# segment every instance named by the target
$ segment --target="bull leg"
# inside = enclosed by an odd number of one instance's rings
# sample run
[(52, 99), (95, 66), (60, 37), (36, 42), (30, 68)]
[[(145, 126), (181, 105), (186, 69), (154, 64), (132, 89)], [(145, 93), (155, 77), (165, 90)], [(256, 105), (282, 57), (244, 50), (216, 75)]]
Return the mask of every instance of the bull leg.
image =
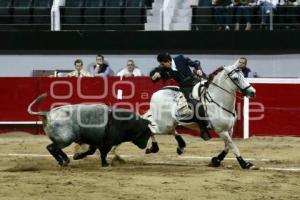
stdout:
[(47, 149), (52, 156), (56, 159), (59, 165), (64, 166), (68, 164), (69, 163), (69, 159), (65, 153), (54, 143), (53, 143), (49, 145), (48, 144)]
[(154, 135), (155, 134), (151, 134), (150, 139), (151, 137), (152, 145), (151, 147), (146, 149), (145, 153), (148, 154), (153, 153), (157, 153), (159, 151), (159, 147)]
[(178, 144), (177, 149), (177, 154), (180, 155), (184, 152), (184, 148), (186, 147), (186, 144), (184, 140), (181, 135), (179, 135), (175, 130), (174, 136)]
[(106, 167), (110, 165), (109, 164), (106, 159), (107, 157), (108, 152), (110, 151), (112, 147), (104, 146), (100, 146), (99, 150), (100, 150), (101, 165), (102, 167)]
[(88, 156), (89, 155), (91, 155), (95, 153), (97, 149), (97, 147), (90, 145), (88, 150), (85, 152), (80, 153), (79, 151), (79, 153), (75, 153), (73, 156), (73, 159), (76, 160), (82, 159)]

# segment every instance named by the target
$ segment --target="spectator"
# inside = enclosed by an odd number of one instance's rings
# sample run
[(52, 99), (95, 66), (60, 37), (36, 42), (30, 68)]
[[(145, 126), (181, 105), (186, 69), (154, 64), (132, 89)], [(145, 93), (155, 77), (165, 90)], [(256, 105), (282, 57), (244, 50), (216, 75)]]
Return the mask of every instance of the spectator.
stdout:
[(131, 77), (142, 76), (142, 74), (141, 70), (137, 67), (135, 65), (134, 61), (130, 59), (130, 60), (127, 61), (127, 67), (124, 68), (117, 73), (117, 76), (127, 77)]
[(259, 11), (259, 13), (261, 17), (261, 29), (265, 29), (267, 28), (266, 24), (269, 23), (270, 15), (270, 13), (275, 11), (276, 9), (277, 3), (278, 5), (278, 0), (257, 0), (256, 4), (259, 6), (260, 6)]
[(222, 30), (224, 26), (225, 30), (230, 30), (230, 26), (232, 23), (233, 12), (234, 10), (232, 0), (212, 0), (212, 5), (215, 6), (214, 12), (215, 16), (216, 22), (218, 25), (218, 30)]
[(246, 25), (245, 30), (251, 30), (251, 18), (253, 14), (253, 6), (255, 5), (255, 1), (253, 0), (237, 0), (235, 1), (236, 11), (236, 17), (235, 15), (236, 20), (235, 29), (236, 31), (240, 30), (240, 24), (243, 18), (245, 19)]
[(248, 78), (253, 77), (253, 74), (250, 68), (247, 67), (247, 58), (243, 57), (242, 56), (239, 60), (239, 66), (242, 71), (242, 72), (244, 75), (244, 77)]
[[(200, 133), (200, 137), (205, 140), (209, 140), (211, 137), (208, 130), (207, 125), (208, 127), (208, 121), (204, 119), (197, 119), (197, 115), (196, 113), (200, 114), (201, 117), (205, 117), (205, 111), (203, 105), (199, 105), (199, 101), (191, 97), (191, 95), (193, 88), (199, 81), (194, 75), (196, 74), (199, 76), (206, 77), (206, 76), (202, 69), (199, 61), (194, 61), (189, 58), (182, 55), (173, 58), (167, 53), (162, 53), (157, 56), (157, 60), (161, 66), (155, 68), (150, 72), (150, 76), (153, 82), (157, 82), (161, 79), (165, 80), (173, 78), (179, 85), (182, 93), (183, 93), (188, 103), (192, 105), (195, 109), (199, 109), (195, 112), (192, 120), (198, 124), (200, 129), (201, 129)], [(193, 70), (190, 69), (193, 68)]]
[(91, 74), (87, 71), (83, 69), (83, 63), (81, 59), (76, 59), (74, 63), (75, 69), (75, 70), (71, 72), (66, 75), (68, 77), (91, 77)]
[(96, 56), (96, 64), (92, 66), (91, 66), (89, 70), (92, 75), (95, 76), (108, 76), (113, 75), (113, 71), (110, 69), (109, 65), (105, 62), (104, 57), (104, 56), (99, 54), (99, 55)]

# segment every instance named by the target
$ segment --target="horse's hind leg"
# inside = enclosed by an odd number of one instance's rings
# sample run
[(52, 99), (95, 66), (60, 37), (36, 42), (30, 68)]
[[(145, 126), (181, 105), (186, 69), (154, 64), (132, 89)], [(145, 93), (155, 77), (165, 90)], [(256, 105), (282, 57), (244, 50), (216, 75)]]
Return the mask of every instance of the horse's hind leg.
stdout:
[(159, 152), (159, 147), (154, 135), (155, 134), (151, 134), (150, 139), (151, 137), (152, 144), (150, 148), (147, 148), (145, 152), (146, 154), (155, 153)]
[(174, 136), (178, 144), (177, 149), (177, 154), (180, 155), (184, 152), (184, 148), (186, 147), (186, 144), (184, 140), (181, 135), (179, 135), (175, 130), (174, 135)]
[(82, 159), (88, 156), (89, 155), (91, 155), (95, 153), (97, 149), (97, 147), (90, 145), (88, 150), (86, 152), (82, 152), (76, 153), (73, 155), (73, 159), (76, 160)]

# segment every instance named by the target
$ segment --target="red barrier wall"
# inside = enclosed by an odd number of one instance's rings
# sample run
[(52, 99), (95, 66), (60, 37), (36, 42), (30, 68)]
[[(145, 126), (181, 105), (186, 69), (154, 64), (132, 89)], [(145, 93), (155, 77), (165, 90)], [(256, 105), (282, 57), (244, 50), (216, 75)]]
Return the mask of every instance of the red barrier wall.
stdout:
[[(33, 109), (36, 109), (48, 111), (50, 108), (65, 104), (88, 103), (103, 103), (120, 107), (132, 109), (143, 114), (148, 108), (147, 104), (150, 100), (152, 93), (166, 85), (174, 85), (173, 81), (165, 82), (160, 82), (153, 84), (149, 78), (145, 77), (137, 77), (133, 79), (123, 79), (122, 81), (117, 77), (113, 77), (105, 79), (101, 78), (84, 78), (80, 79), (74, 78), (49, 78), (45, 77), (27, 78), (13, 78), (0, 78), (0, 88), (1, 92), (0, 105), (0, 132), (21, 131), (25, 131), (37, 134), (43, 134), (42, 130), (40, 125), (32, 124), (25, 124), (22, 122), (33, 122), (38, 120), (38, 118), (27, 113), (27, 105), (40, 94), (47, 92), (49, 95), (45, 100)], [(300, 128), (299, 124), (300, 116), (300, 97), (298, 92), (300, 88), (300, 84), (274, 84), (258, 83), (253, 84), (257, 91), (257, 95), (256, 99), (250, 101), (250, 109), (257, 109), (259, 105), (263, 105), (264, 109), (263, 113), (254, 112), (250, 112), (250, 119), (263, 114), (263, 118), (259, 120), (250, 120), (250, 136), (256, 135), (262, 136), (271, 135), (300, 136)], [(243, 137), (243, 118), (240, 117), (235, 127), (234, 137)], [(117, 89), (123, 89), (123, 100), (117, 100)], [(239, 97), (237, 103), (238, 107), (242, 108), (243, 104), (242, 97)], [(187, 131), (192, 134), (197, 134), (197, 132)], [(16, 126), (16, 122), (22, 123)], [(256, 106), (251, 104), (256, 102)]]
[[(249, 129), (251, 135), (262, 136), (268, 135), (291, 136), (300, 136), (300, 94), (299, 92), (300, 88), (300, 84), (282, 84), (276, 83), (270, 84), (262, 83), (253, 84), (257, 91), (257, 96), (254, 100), (250, 101)], [(261, 107), (263, 112), (258, 112), (254, 109), (260, 109)], [(252, 118), (259, 118), (257, 119), (251, 119)]]

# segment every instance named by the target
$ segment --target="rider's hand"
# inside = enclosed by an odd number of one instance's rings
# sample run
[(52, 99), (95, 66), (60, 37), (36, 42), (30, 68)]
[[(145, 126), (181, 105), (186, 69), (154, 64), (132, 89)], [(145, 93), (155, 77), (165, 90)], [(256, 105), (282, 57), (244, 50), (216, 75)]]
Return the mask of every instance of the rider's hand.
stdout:
[(198, 70), (197, 69), (196, 74), (201, 77), (203, 76), (203, 74), (202, 70)]
[(161, 76), (159, 72), (157, 72), (152, 76), (152, 80), (157, 80), (155, 79), (161, 78)]

